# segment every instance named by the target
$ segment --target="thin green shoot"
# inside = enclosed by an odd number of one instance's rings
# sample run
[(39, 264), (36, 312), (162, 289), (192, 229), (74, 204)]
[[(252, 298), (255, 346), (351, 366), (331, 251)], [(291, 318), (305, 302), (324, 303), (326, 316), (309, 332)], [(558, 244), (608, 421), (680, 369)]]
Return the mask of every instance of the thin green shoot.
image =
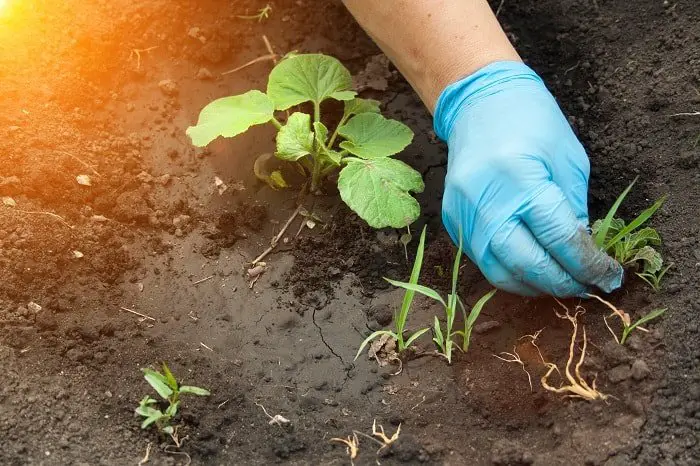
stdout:
[(385, 278), (388, 282), (398, 286), (402, 286), (405, 290), (403, 301), (399, 312), (395, 314), (394, 319), (395, 328), (394, 331), (384, 329), (376, 331), (369, 335), (361, 344), (354, 359), (356, 360), (368, 344), (373, 340), (383, 335), (388, 335), (397, 342), (397, 347), (399, 354), (411, 346), (414, 341), (428, 331), (428, 328), (424, 328), (417, 331), (410, 335), (405, 341), (404, 336), (407, 319), (416, 291), (415, 287), (421, 287), (417, 284), (420, 274), (424, 255), (426, 228), (424, 227), (420, 236), (419, 243), (410, 278), (408, 283), (397, 282)]
[(594, 239), (595, 243), (599, 248), (603, 248), (611, 225), (617, 211), (625, 198), (635, 184), (639, 177), (636, 177), (625, 190), (619, 196), (603, 220), (600, 228), (594, 235)]
[(671, 263), (657, 272), (647, 272), (637, 273), (635, 274), (648, 284), (654, 291), (658, 293), (661, 287), (661, 281), (670, 268), (675, 264)]
[(608, 250), (621, 240), (645, 223), (665, 202), (668, 196), (664, 195), (651, 206), (645, 210), (631, 222), (623, 228), (611, 239), (605, 244), (605, 249)]
[[(606, 326), (618, 344), (624, 345), (627, 339), (633, 330), (637, 329), (644, 332), (648, 332), (648, 330), (640, 326), (643, 324), (659, 317), (666, 312), (666, 308), (654, 310), (644, 316), (632, 324), (630, 315), (625, 311), (616, 307), (611, 303), (596, 295), (587, 293), (586, 296), (596, 299), (608, 307), (613, 312), (608, 316), (603, 318)], [(616, 334), (610, 326), (607, 319), (614, 316), (619, 318), (623, 326), (623, 332), (621, 338), (618, 338)]]
[(470, 341), (473, 328), (483, 308), (490, 299), (494, 296), (498, 289), (493, 289), (488, 293), (481, 297), (472, 308), (468, 314), (466, 313), (466, 309), (460, 298), (458, 298), (458, 302), (462, 311), (464, 322), (464, 330), (455, 332), (457, 334), (461, 335), (463, 339), (462, 352), (468, 352)]
[(620, 340), (620, 344), (624, 345), (628, 337), (633, 330), (638, 329), (645, 332), (649, 332), (645, 328), (641, 327), (641, 325), (659, 317), (666, 312), (666, 308), (655, 310), (644, 316), (629, 326), (624, 327), (622, 336)]

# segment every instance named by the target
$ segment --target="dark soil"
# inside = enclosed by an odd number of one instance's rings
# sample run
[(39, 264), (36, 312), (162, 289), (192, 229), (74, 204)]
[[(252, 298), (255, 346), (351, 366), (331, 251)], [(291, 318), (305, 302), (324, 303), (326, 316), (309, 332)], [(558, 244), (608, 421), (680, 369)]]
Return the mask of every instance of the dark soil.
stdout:
[[(544, 369), (534, 348), (519, 337), (544, 329), (537, 341), (545, 358), (564, 366), (572, 326), (556, 317), (552, 299), (530, 300), (498, 293), (479, 319), (488, 326), (474, 336), (469, 354), (456, 356), (452, 366), (433, 356), (408, 357), (399, 376), (395, 366), (380, 367), (364, 355), (352, 362), (359, 344), (369, 331), (388, 325), (403, 295), (381, 279), (386, 276), (405, 280), (409, 269), (397, 231), (372, 231), (332, 195), (307, 201), (306, 207), (323, 220), (295, 237), (299, 223), (294, 224), (253, 287), (246, 265), (263, 250), (295, 208), (295, 192), (271, 190), (251, 174), (255, 155), (273, 149), (273, 129), (259, 127), (234, 140), (218, 141), (205, 150), (191, 148), (184, 131), (210, 99), (264, 86), (271, 63), (258, 63), (234, 74), (220, 74), (266, 53), (263, 33), (277, 51), (320, 51), (337, 56), (357, 75), (379, 52), (337, 1), (276, 1), (269, 19), (259, 22), (237, 18), (265, 6), (257, 1), (12, 1), (0, 16), (0, 197), (12, 197), (17, 206), (0, 205), (0, 464), (137, 464), (149, 447), (151, 464), (349, 464), (344, 446), (329, 439), (370, 432), (374, 419), (391, 434), (401, 425), (399, 440), (385, 450), (361, 435), (357, 464), (590, 464), (690, 465), (700, 463), (700, 351), (697, 344), (700, 321), (700, 168), (700, 117), (671, 115), (700, 109), (700, 5), (694, 2), (537, 0), (505, 1), (499, 16), (519, 50), (547, 81), (592, 158), (591, 216), (600, 216), (635, 175), (641, 177), (621, 213), (630, 217), (667, 192), (670, 199), (653, 221), (664, 237), (663, 253), (675, 265), (659, 295), (634, 278), (609, 299), (635, 316), (666, 306), (668, 314), (620, 348), (601, 321), (606, 309), (593, 302), (583, 303), (589, 346), (583, 373), (610, 397), (606, 403), (564, 399), (539, 386)], [(430, 116), (402, 78), (389, 69), (387, 91), (367, 90), (365, 94), (382, 100), (386, 113), (411, 125), (417, 137), (401, 157), (423, 172), (428, 189), (420, 196), (424, 214), (413, 233), (427, 223), (429, 235), (422, 280), (445, 292), (454, 249), (440, 226), (440, 204), (447, 149), (435, 140)], [(142, 431), (132, 410), (150, 390), (139, 370), (165, 360), (184, 383), (210, 388), (211, 398), (186, 397), (179, 416), (181, 449), (151, 430)], [(490, 288), (475, 268), (467, 264), (460, 273), (460, 293), (470, 305)], [(419, 299), (409, 322), (413, 328), (429, 323), (437, 309)], [(532, 377), (532, 392), (523, 368), (492, 357), (516, 349)], [(288, 426), (271, 425), (267, 414), (290, 419)], [(78, 184), (78, 175), (89, 175), (92, 186)], [(229, 187), (220, 195), (215, 176)], [(426, 337), (418, 350), (432, 350)]]

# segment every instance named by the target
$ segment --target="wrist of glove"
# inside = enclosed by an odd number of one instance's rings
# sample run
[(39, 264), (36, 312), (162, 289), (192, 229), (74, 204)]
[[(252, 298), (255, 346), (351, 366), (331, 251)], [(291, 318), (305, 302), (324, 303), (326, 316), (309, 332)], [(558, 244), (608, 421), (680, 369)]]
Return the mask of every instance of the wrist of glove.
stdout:
[(461, 235), (465, 252), (494, 286), (515, 293), (528, 296), (549, 294), (561, 297), (582, 296), (596, 287), (608, 292), (621, 286), (623, 268), (594, 244), (588, 232), (587, 194), (590, 165), (585, 152), (553, 97), (537, 74), (523, 63), (507, 61), (493, 63), (449, 86), (440, 94), (435, 113), (435, 133), (448, 142), (448, 165), (442, 209), (443, 223), (455, 244)]

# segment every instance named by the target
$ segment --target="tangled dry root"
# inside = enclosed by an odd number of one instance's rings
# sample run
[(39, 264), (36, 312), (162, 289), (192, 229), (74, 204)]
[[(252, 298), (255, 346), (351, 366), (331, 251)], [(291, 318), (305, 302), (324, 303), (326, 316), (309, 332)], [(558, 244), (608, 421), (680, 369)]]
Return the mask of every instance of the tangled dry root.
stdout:
[(575, 349), (578, 331), (578, 316), (586, 311), (578, 305), (575, 312), (572, 316), (569, 310), (562, 302), (557, 301), (565, 310), (566, 314), (561, 314), (555, 310), (555, 314), (560, 318), (569, 321), (573, 327), (569, 349), (569, 356), (565, 368), (565, 375), (570, 385), (563, 385), (558, 388), (553, 387), (548, 383), (548, 379), (554, 371), (559, 371), (557, 366), (552, 363), (544, 363), (549, 369), (541, 379), (541, 384), (546, 390), (557, 393), (564, 394), (568, 397), (576, 398), (580, 398), (592, 401), (597, 400), (606, 400), (608, 396), (597, 390), (595, 380), (589, 385), (581, 375), (580, 369), (586, 357), (587, 340), (585, 326), (582, 331), (583, 337), (582, 348), (579, 358), (574, 367), (574, 375), (571, 371), (571, 366), (574, 362), (575, 356)]

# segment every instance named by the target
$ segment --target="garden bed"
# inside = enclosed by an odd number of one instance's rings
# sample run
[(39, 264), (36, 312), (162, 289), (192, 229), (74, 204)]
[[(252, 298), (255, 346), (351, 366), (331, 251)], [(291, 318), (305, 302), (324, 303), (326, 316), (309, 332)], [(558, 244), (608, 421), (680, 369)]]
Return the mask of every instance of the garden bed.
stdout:
[[(274, 149), (273, 129), (257, 127), (234, 140), (218, 140), (205, 150), (193, 148), (184, 132), (211, 99), (264, 87), (272, 62), (262, 61), (230, 74), (221, 74), (268, 53), (263, 34), (276, 52), (322, 52), (337, 57), (363, 82), (363, 96), (380, 100), (385, 114), (411, 126), (416, 138), (399, 157), (423, 173), (422, 216), (412, 230), (429, 227), (422, 281), (446, 293), (454, 248), (441, 226), (440, 206), (447, 148), (434, 137), (431, 118), (405, 81), (390, 67), (338, 1), (276, 1), (263, 21), (240, 18), (266, 6), (259, 1), (119, 1), (103, 2), (13, 0), (0, 15), (0, 197), (14, 199), (15, 206), (0, 205), (0, 370), (0, 463), (5, 464), (137, 464), (149, 449), (152, 464), (350, 464), (344, 446), (329, 439), (371, 432), (374, 419), (391, 435), (401, 425), (399, 440), (384, 449), (361, 435), (357, 464), (396, 463), (457, 464), (695, 464), (699, 459), (700, 387), (698, 336), (700, 321), (700, 144), (700, 116), (668, 116), (700, 110), (700, 6), (692, 2), (535, 0), (503, 1), (499, 16), (520, 52), (548, 83), (590, 154), (592, 165), (590, 200), (592, 218), (600, 217), (635, 176), (641, 177), (620, 213), (627, 219), (667, 192), (670, 198), (652, 221), (664, 239), (664, 257), (675, 264), (658, 295), (635, 278), (608, 299), (637, 316), (663, 306), (669, 312), (623, 347), (616, 344), (603, 323), (604, 306), (585, 301), (589, 356), (582, 369), (609, 398), (606, 403), (566, 399), (544, 390), (538, 382), (545, 369), (520, 337), (544, 329), (537, 341), (546, 359), (564, 365), (572, 326), (556, 317), (554, 299), (525, 299), (500, 292), (485, 308), (479, 322), (495, 322), (474, 336), (470, 351), (451, 364), (431, 356), (408, 358), (401, 368), (354, 356), (367, 331), (388, 326), (403, 296), (381, 278), (407, 279), (410, 269), (396, 230), (373, 231), (333, 195), (306, 198), (305, 208), (319, 217), (313, 230), (294, 223), (254, 284), (246, 270), (297, 207), (295, 190), (273, 190), (252, 175), (255, 155)], [(209, 388), (211, 397), (186, 399), (181, 410), (181, 449), (173, 449), (152, 430), (142, 431), (133, 410), (150, 389), (139, 370), (165, 360), (184, 383)], [(460, 295), (471, 305), (491, 287), (470, 263), (460, 272)], [(417, 298), (409, 326), (428, 325), (437, 309)], [(492, 356), (516, 347), (532, 377), (532, 391), (523, 368)], [(270, 424), (268, 415), (288, 418), (289, 424)], [(429, 338), (422, 338), (418, 347), (431, 350)], [(90, 186), (77, 182), (79, 175), (89, 176)]]

